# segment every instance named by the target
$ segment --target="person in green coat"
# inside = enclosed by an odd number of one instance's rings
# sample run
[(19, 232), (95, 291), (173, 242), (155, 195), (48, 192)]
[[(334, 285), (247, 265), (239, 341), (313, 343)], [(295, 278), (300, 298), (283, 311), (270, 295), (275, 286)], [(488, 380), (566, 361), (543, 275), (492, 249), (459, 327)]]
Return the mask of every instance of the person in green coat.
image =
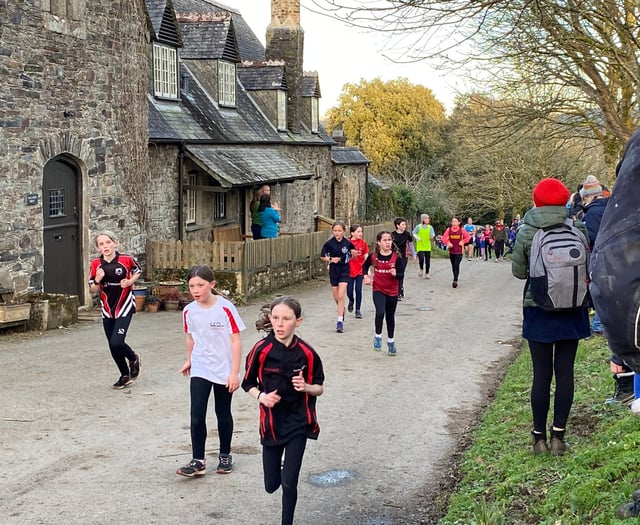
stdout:
[[(565, 430), (574, 396), (574, 363), (579, 340), (590, 336), (588, 309), (584, 307), (572, 309), (548, 311), (537, 306), (529, 290), (529, 262), (532, 240), (538, 229), (561, 224), (568, 218), (566, 204), (570, 195), (569, 189), (556, 178), (544, 178), (533, 189), (534, 207), (525, 214), (524, 223), (518, 231), (512, 257), (512, 273), (516, 278), (526, 280), (523, 298), (523, 322), (522, 335), (528, 342), (533, 365), (533, 378), (530, 398), (533, 418), (533, 454), (537, 455), (549, 452), (553, 455), (563, 455), (566, 449)], [(555, 388), (552, 425), (550, 429), (551, 441), (547, 444), (547, 420), (550, 406), (552, 378), (555, 374)], [(588, 234), (583, 224), (577, 220), (574, 225), (583, 232), (588, 243)]]

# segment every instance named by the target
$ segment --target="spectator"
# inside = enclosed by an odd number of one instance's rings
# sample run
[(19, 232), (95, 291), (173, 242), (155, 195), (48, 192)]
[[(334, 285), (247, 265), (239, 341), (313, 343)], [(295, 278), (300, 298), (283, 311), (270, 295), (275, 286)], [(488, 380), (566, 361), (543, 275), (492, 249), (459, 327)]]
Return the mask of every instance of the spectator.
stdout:
[(261, 228), (261, 238), (277, 238), (279, 234), (279, 224), (281, 221), (281, 216), (279, 212), (282, 211), (277, 202), (271, 203), (270, 195), (266, 194), (263, 194), (260, 201), (260, 205), (258, 209), (262, 225)]

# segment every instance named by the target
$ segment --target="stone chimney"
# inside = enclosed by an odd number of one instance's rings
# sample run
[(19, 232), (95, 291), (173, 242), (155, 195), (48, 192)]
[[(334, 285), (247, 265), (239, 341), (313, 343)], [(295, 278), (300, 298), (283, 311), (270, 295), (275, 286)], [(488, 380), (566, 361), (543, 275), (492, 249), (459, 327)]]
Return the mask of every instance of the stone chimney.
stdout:
[(304, 33), (300, 24), (300, 0), (271, 0), (271, 22), (267, 29), (266, 36), (266, 60), (282, 60), (285, 64), (285, 76), (288, 89), (287, 118), (287, 124), (290, 131), (294, 133), (300, 133), (301, 129), (303, 62), (303, 55)]

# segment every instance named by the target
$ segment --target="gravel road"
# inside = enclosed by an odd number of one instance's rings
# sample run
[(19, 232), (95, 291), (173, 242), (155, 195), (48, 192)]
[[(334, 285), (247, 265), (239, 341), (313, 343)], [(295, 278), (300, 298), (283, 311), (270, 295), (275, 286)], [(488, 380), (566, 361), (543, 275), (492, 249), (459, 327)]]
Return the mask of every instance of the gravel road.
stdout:
[[(270, 495), (263, 490), (257, 402), (241, 391), (234, 395), (234, 473), (223, 477), (212, 472), (196, 480), (177, 477), (174, 469), (190, 460), (188, 381), (178, 373), (185, 354), (180, 312), (143, 313), (135, 315), (127, 341), (144, 358), (140, 379), (120, 392), (109, 389), (118, 374), (109, 354), (99, 320), (85, 320), (72, 327), (39, 334), (0, 334), (0, 368), (2, 376), (0, 415), (2, 470), (0, 474), (0, 524), (171, 524), (180, 523), (279, 524), (280, 492)], [(301, 474), (296, 522), (311, 525), (340, 524), (374, 525), (426, 523), (435, 494), (475, 414), (481, 412), (506, 363), (513, 355), (520, 332), (522, 282), (511, 277), (510, 264), (463, 260), (459, 288), (452, 289), (449, 259), (433, 260), (430, 280), (418, 279), (415, 261), (407, 268), (406, 299), (398, 306), (396, 336), (398, 356), (392, 357), (372, 352), (373, 310), (370, 288), (365, 289), (362, 321), (347, 317), (344, 334), (335, 333), (335, 312), (328, 280), (319, 280), (285, 291), (302, 301), (305, 319), (298, 333), (315, 347), (323, 359), (326, 377), (325, 392), (317, 404), (321, 431), (318, 442), (309, 441)], [(243, 334), (243, 358), (260, 335), (253, 329), (260, 303), (238, 308), (248, 328)], [(214, 466), (218, 446), (213, 411), (210, 407), (208, 453)]]

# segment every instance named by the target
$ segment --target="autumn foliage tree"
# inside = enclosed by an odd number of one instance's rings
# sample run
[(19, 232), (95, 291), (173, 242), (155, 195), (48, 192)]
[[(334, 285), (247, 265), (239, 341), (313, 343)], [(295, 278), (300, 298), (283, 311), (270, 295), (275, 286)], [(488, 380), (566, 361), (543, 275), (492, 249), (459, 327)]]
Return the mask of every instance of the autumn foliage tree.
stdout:
[(407, 79), (384, 81), (378, 78), (371, 81), (362, 80), (357, 84), (345, 84), (337, 106), (328, 111), (326, 126), (329, 131), (341, 127), (349, 144), (360, 148), (371, 162), (370, 169), (388, 180), (393, 179), (392, 168), (408, 158), (413, 159), (420, 158), (423, 163), (427, 163), (438, 155), (443, 145), (442, 131), (445, 120), (444, 106), (434, 98), (432, 91), (424, 86), (411, 84)]

